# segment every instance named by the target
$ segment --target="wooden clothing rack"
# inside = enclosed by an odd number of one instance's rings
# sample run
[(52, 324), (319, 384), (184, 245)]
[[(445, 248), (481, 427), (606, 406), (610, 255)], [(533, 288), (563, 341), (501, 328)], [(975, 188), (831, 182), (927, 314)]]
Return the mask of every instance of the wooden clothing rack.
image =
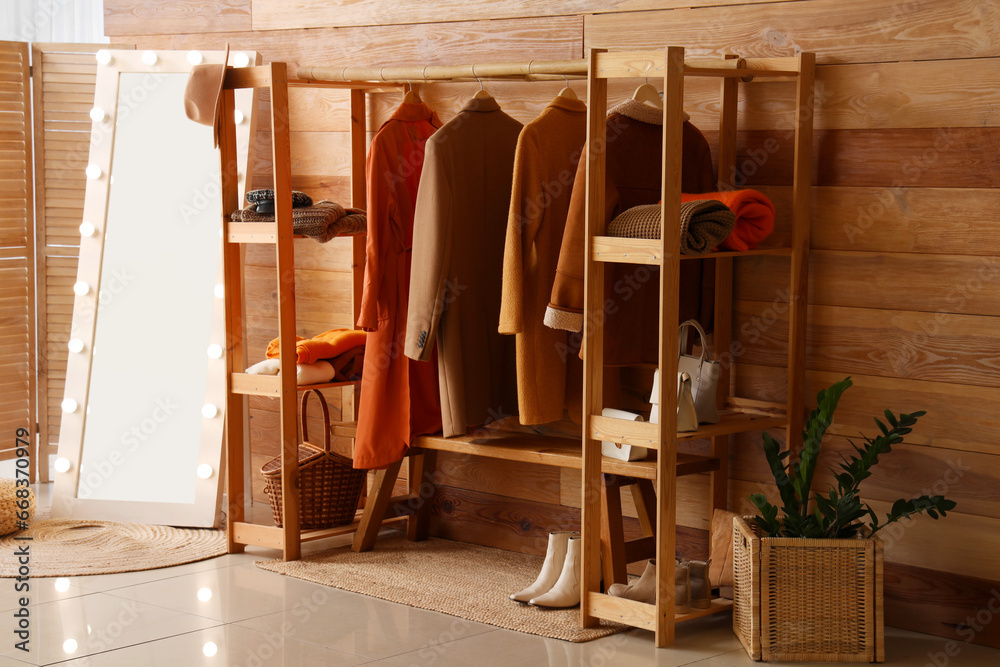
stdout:
[[(654, 51), (607, 52), (592, 49), (589, 59), (443, 66), (366, 68), (305, 66), (289, 81), (285, 64), (226, 70), (221, 147), (224, 211), (238, 209), (232, 90), (246, 87), (270, 89), (277, 222), (226, 224), (226, 306), (230, 380), (227, 410), (229, 548), (232, 553), (251, 543), (281, 549), (285, 560), (299, 559), (301, 542), (355, 532), (354, 550), (371, 549), (384, 522), (406, 520), (409, 539), (426, 538), (430, 495), (420, 487), (431, 480), (435, 452), (441, 451), (582, 470), (583, 559), (581, 621), (587, 627), (603, 618), (656, 631), (656, 646), (672, 644), (674, 622), (730, 609), (731, 603), (714, 599), (711, 608), (682, 615), (673, 614), (673, 588), (677, 475), (709, 473), (711, 508), (726, 508), (729, 437), (735, 433), (785, 426), (793, 444), (802, 427), (809, 208), (811, 117), (807, 104), (812, 91), (812, 54), (786, 58), (685, 59), (682, 47)], [(351, 89), (351, 206), (365, 208), (365, 93), (399, 89), (406, 82), (447, 82), (492, 79), (549, 80), (588, 77), (588, 135), (591, 146), (603, 146), (608, 78), (664, 77), (663, 221), (679, 221), (683, 80), (685, 76), (719, 77), (722, 81), (719, 161), (720, 189), (734, 186), (722, 176), (735, 173), (738, 83), (779, 78), (797, 80), (792, 242), (788, 247), (680, 256), (677, 223), (663, 229), (658, 241), (603, 236), (604, 150), (588, 151), (587, 178), (586, 314), (603, 302), (601, 275), (608, 261), (660, 265), (660, 367), (666, 378), (676, 373), (679, 261), (703, 258), (716, 259), (715, 349), (729, 349), (731, 331), (732, 261), (736, 256), (769, 254), (790, 257), (788, 402), (779, 404), (730, 397), (728, 367), (720, 381), (719, 406), (725, 411), (723, 420), (693, 433), (676, 434), (673, 383), (660, 382), (662, 421), (659, 425), (602, 418), (602, 335), (599, 328), (585, 333), (583, 442), (527, 434), (496, 432), (457, 437), (419, 436), (408, 453), (408, 491), (402, 496), (393, 495), (402, 460), (376, 473), (370, 496), (352, 524), (334, 529), (299, 531), (298, 523), (296, 393), (294, 359), (295, 321), (290, 153), (287, 88), (292, 85)], [(243, 358), (241, 243), (268, 243), (276, 246), (281, 375), (253, 376), (236, 371), (232, 362)], [(244, 397), (248, 394), (272, 396), (280, 402), (284, 527), (252, 525), (244, 520)], [(602, 551), (604, 583), (626, 582), (625, 562), (657, 556), (658, 597), (654, 606), (600, 594)], [(619, 489), (623, 477), (640, 481), (633, 490), (645, 537), (624, 543)], [(657, 451), (657, 460), (626, 462), (601, 457), (600, 440), (640, 445)], [(355, 237), (353, 251), (353, 310), (357, 320), (365, 258), (363, 237)], [(678, 442), (697, 439), (711, 440), (709, 457), (677, 452)], [(318, 387), (345, 386), (343, 414), (356, 418), (355, 383), (329, 383)], [(346, 421), (333, 426), (334, 436), (354, 438), (356, 425)]]

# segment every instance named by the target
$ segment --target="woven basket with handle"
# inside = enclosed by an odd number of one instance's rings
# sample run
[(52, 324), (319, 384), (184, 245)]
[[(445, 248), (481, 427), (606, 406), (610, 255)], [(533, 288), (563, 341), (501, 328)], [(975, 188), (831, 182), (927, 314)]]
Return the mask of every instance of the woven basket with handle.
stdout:
[[(300, 405), (302, 442), (298, 447), (298, 482), (300, 493), (300, 529), (328, 528), (349, 523), (354, 519), (365, 480), (366, 471), (353, 469), (352, 460), (331, 451), (329, 408), (323, 395), (315, 390), (306, 390), (302, 396)], [(279, 527), (283, 525), (282, 500), (281, 457), (277, 456), (260, 468), (265, 481), (264, 489), (269, 499), (275, 523)], [(321, 449), (308, 441), (307, 411), (308, 397), (314, 393), (318, 396), (324, 419), (324, 445)]]

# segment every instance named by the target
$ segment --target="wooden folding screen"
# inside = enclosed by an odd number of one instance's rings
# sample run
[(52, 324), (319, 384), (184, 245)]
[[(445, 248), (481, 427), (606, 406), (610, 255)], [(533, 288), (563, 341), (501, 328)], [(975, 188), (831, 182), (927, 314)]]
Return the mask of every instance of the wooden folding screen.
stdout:
[(66, 368), (67, 343), (70, 338), (73, 303), (73, 286), (76, 276), (86, 177), (84, 172), (89, 156), (92, 123), (89, 113), (93, 105), (96, 68), (95, 52), (103, 48), (133, 48), (127, 45), (65, 44), (41, 44), (32, 45), (35, 123), (34, 127), (36, 204), (35, 209), (38, 282), (38, 369), (39, 475), (41, 482), (49, 481), (48, 458), (57, 450)]
[[(19, 437), (28, 442), (34, 441), (36, 428), (34, 330), (34, 244), (32, 236), (32, 151), (29, 55), (27, 44), (16, 42), (0, 42), (0, 398), (0, 460), (14, 459)], [(30, 472), (33, 480), (36, 467), (32, 458)]]

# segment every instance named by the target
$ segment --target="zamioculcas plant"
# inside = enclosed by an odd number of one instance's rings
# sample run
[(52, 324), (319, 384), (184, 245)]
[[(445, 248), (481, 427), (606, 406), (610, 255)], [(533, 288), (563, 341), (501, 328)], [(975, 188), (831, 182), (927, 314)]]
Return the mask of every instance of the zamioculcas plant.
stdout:
[(861, 500), (859, 486), (869, 476), (880, 455), (890, 452), (893, 445), (901, 443), (925, 411), (895, 416), (889, 409), (884, 412), (887, 423), (874, 419), (881, 433), (875, 439), (862, 435), (865, 443), (863, 448), (851, 443), (856, 453), (839, 464), (839, 470), (833, 469), (837, 485), (824, 493), (812, 493), (811, 488), (823, 437), (832, 420), (841, 395), (852, 383), (849, 377), (818, 393), (818, 407), (810, 414), (803, 436), (803, 448), (798, 460), (788, 466), (789, 452), (781, 450), (780, 444), (767, 434), (763, 434), (763, 449), (779, 491), (782, 505), (781, 512), (761, 493), (754, 494), (749, 498), (761, 513), (752, 521), (768, 537), (841, 538), (856, 537), (866, 532), (873, 534), (899, 519), (924, 512), (935, 519), (956, 507), (956, 503), (939, 495), (896, 500), (882, 523), (874, 510)]

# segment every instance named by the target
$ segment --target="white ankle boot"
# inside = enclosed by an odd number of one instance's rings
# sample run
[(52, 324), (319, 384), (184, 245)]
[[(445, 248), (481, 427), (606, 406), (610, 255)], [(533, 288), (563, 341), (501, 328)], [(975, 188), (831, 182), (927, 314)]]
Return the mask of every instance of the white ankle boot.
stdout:
[(545, 558), (540, 572), (534, 583), (521, 591), (510, 595), (510, 599), (520, 602), (528, 602), (533, 598), (545, 594), (555, 585), (559, 578), (565, 562), (568, 542), (571, 536), (579, 536), (579, 532), (571, 531), (561, 531), (557, 532), (550, 532)]
[(559, 578), (551, 589), (542, 595), (532, 598), (529, 602), (533, 605), (542, 607), (559, 608), (571, 607), (580, 604), (581, 599), (580, 586), (580, 566), (581, 538), (577, 535), (569, 538), (565, 559)]

